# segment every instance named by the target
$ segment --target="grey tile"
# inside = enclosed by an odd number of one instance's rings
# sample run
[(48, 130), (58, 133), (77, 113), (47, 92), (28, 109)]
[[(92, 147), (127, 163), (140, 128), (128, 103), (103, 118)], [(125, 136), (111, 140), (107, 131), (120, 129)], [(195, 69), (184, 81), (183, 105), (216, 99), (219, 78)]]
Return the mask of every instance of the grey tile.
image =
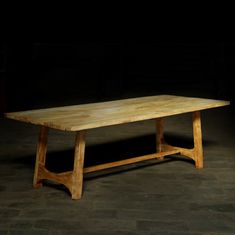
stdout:
[(184, 223), (180, 223), (176, 221), (156, 221), (144, 220), (140, 220), (138, 221), (137, 222), (137, 228), (142, 231), (144, 232), (145, 231), (162, 232), (175, 232), (173, 231), (182, 232), (189, 232), (189, 227)]
[[(233, 132), (225, 130), (204, 119), (204, 144), (205, 168), (201, 170), (196, 170), (192, 162), (176, 156), (163, 162), (153, 161), (118, 168), (104, 172), (98, 172), (93, 175), (85, 175), (84, 188), (82, 199), (77, 201), (71, 200), (70, 194), (63, 187), (45, 183), (41, 189), (35, 190), (32, 186), (36, 145), (38, 129), (28, 125), (21, 125), (17, 123), (11, 124), (4, 120), (0, 119), (0, 234), (48, 235), (57, 234), (108, 235), (112, 234), (127, 235), (151, 234), (194, 235), (235, 235), (235, 206), (234, 202), (235, 196), (235, 148), (234, 143), (235, 139)], [(143, 122), (132, 126), (126, 125), (90, 131), (88, 146), (120, 140), (126, 141), (130, 137), (144, 136), (142, 145), (147, 146), (149, 142), (144, 140), (146, 136), (149, 141), (150, 135), (154, 138), (154, 123)], [(56, 152), (65, 151), (64, 158), (73, 151), (74, 135), (52, 130), (49, 137), (49, 152)], [(189, 119), (185, 117), (175, 117), (168, 122), (167, 136), (176, 141), (180, 139), (182, 143), (192, 141), (190, 131), (185, 127)], [(109, 149), (108, 158), (112, 158), (112, 153), (116, 149)], [(221, 119), (212, 115), (211, 118)], [(102, 151), (107, 151), (105, 145)], [(102, 157), (97, 154), (95, 158)]]
[(10, 230), (9, 234), (12, 235), (48, 235), (49, 233), (49, 231), (45, 230), (37, 230), (33, 229), (25, 230), (17, 230), (13, 229), (15, 230)]

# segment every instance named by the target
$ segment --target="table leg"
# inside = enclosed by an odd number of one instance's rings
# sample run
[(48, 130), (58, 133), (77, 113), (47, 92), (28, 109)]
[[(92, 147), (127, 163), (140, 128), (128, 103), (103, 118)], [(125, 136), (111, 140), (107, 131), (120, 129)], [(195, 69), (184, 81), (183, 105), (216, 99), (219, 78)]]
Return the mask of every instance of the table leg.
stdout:
[[(201, 124), (200, 111), (196, 111), (192, 113), (193, 136), (194, 142), (194, 147), (191, 149), (184, 148), (175, 146), (172, 146), (166, 143), (164, 139), (164, 126), (163, 119), (159, 117), (156, 121), (157, 141), (157, 152), (163, 152), (177, 150), (179, 151), (179, 154), (186, 156), (194, 160), (195, 164), (195, 167), (199, 169), (204, 167), (203, 166), (203, 154), (202, 137)], [(165, 157), (161, 157), (161, 159), (163, 158)]]
[[(163, 145), (165, 141), (164, 140), (164, 122), (163, 118), (160, 118), (156, 119), (156, 147), (157, 153), (165, 151), (163, 149)], [(158, 158), (162, 160), (165, 158), (163, 157)]]
[(35, 166), (34, 177), (33, 182), (33, 186), (36, 188), (40, 188), (42, 185), (42, 181), (43, 180), (39, 179), (39, 173), (40, 167), (45, 167), (46, 156), (47, 148), (48, 129), (48, 127), (42, 126), (40, 130), (38, 142), (37, 147), (36, 159)]
[(82, 195), (83, 181), (83, 170), (84, 164), (85, 144), (85, 131), (79, 131), (81, 132), (77, 132), (76, 136), (75, 147), (74, 162), (74, 166), (72, 174), (72, 182), (71, 189), (72, 199), (80, 199)]
[(192, 115), (193, 123), (193, 129), (194, 143), (194, 147), (193, 152), (195, 164), (196, 168), (203, 168), (203, 155), (202, 138), (201, 123), (200, 112), (198, 111), (194, 112), (193, 113), (193, 117)]
[(76, 133), (75, 147), (74, 158), (74, 163), (73, 170), (71, 171), (59, 173), (54, 173), (47, 170), (45, 166), (47, 146), (48, 128), (46, 127), (41, 127), (38, 142), (34, 176), (33, 185), (36, 189), (42, 186), (42, 180), (46, 179), (55, 181), (64, 185), (68, 188), (71, 193), (73, 199), (80, 199), (82, 195), (83, 183), (83, 174), (89, 172), (105, 169), (116, 166), (119, 166), (150, 159), (158, 158), (162, 159), (166, 156), (174, 154), (179, 154), (184, 155), (189, 157), (195, 161), (196, 168), (203, 168), (203, 154), (202, 141), (201, 124), (200, 113), (201, 112), (197, 111), (192, 114), (193, 129), (194, 147), (193, 149), (189, 149), (168, 145), (164, 140), (164, 125), (163, 118), (158, 118), (156, 121), (156, 145), (157, 153), (119, 161), (115, 163), (111, 163), (103, 164), (97, 166), (89, 167), (84, 169), (85, 140), (85, 131), (80, 131)]

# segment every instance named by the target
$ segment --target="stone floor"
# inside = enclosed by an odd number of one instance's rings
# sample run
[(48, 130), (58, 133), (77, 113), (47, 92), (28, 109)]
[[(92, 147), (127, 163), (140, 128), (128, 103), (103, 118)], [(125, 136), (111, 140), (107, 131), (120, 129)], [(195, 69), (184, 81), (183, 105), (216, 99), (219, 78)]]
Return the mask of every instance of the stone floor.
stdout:
[[(32, 125), (4, 119), (0, 119), (0, 234), (14, 235), (18, 234), (23, 235), (65, 234), (100, 235), (168, 234), (179, 235), (187, 234), (220, 235), (235, 235), (235, 139), (233, 121), (229, 108), (221, 108), (202, 112), (203, 140), (205, 160), (204, 169), (200, 170), (195, 169), (192, 161), (176, 156), (169, 157), (162, 161), (155, 160), (85, 175), (84, 188), (82, 199), (76, 201), (72, 200), (67, 190), (62, 186), (46, 181), (41, 189), (33, 189), (32, 184), (38, 128)], [(136, 156), (155, 151), (155, 128), (154, 121), (144, 121), (136, 123), (91, 130), (87, 133), (86, 165), (118, 159), (128, 156)], [(71, 168), (73, 157), (74, 133), (51, 130), (49, 135), (48, 158), (47, 165), (50, 170), (61, 171)], [(166, 119), (166, 138), (168, 142), (183, 146), (192, 146), (191, 116), (188, 114), (179, 116), (170, 117)]]

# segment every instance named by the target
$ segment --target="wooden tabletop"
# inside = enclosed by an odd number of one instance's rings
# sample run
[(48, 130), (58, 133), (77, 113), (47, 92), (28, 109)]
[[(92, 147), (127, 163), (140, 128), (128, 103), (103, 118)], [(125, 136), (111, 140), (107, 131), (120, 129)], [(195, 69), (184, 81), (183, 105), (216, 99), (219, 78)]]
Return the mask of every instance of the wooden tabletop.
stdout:
[(157, 118), (207, 109), (230, 105), (229, 101), (207, 99), (168, 95), (159, 95), (157, 96), (152, 96), (119, 100), (114, 101), (68, 106), (34, 110), (18, 112), (7, 113), (4, 115), (8, 118), (34, 124), (67, 131), (76, 131), (112, 125), (132, 122)]

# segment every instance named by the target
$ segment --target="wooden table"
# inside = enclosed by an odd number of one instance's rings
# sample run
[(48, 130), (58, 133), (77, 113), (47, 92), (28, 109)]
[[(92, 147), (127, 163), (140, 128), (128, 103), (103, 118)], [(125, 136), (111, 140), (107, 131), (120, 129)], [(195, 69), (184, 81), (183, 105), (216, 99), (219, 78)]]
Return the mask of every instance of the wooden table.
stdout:
[[(104, 102), (52, 108), (18, 112), (6, 113), (6, 117), (16, 120), (34, 124), (41, 126), (39, 135), (36, 158), (33, 186), (37, 188), (41, 187), (44, 179), (51, 180), (65, 185), (71, 193), (73, 199), (80, 199), (82, 194), (83, 178), (84, 173), (92, 172), (109, 168), (157, 158), (163, 159), (166, 155), (179, 154), (189, 157), (194, 160), (196, 168), (203, 168), (203, 154), (200, 111), (203, 110), (229, 105), (229, 101), (216, 100), (200, 98), (196, 98), (168, 95), (153, 96)], [(156, 120), (156, 130), (157, 134), (156, 141), (156, 153), (127, 159), (84, 168), (85, 138), (85, 132), (90, 129), (95, 128), (119, 124), (140, 121), (154, 119)], [(60, 173), (54, 173), (45, 168), (48, 130), (50, 128), (66, 131), (75, 131), (76, 135), (74, 159), (74, 165), (72, 171)], [(168, 145), (164, 140), (164, 128), (163, 117), (192, 112), (192, 118), (194, 147), (189, 149)]]

